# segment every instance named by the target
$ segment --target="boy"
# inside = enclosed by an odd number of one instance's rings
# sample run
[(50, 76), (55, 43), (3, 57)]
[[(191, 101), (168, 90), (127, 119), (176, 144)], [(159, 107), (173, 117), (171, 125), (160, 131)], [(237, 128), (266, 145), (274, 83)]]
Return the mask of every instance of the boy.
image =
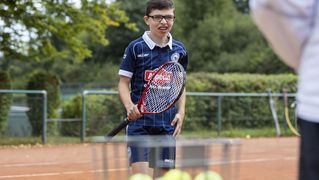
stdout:
[[(127, 128), (127, 136), (141, 136), (156, 135), (167, 136), (169, 139), (180, 134), (185, 112), (185, 89), (181, 97), (175, 105), (166, 111), (160, 114), (147, 114), (142, 116), (137, 108), (136, 104), (140, 98), (142, 92), (149, 79), (147, 75), (163, 64), (169, 61), (179, 61), (186, 71), (188, 60), (188, 56), (183, 44), (173, 39), (170, 33), (175, 20), (173, 0), (149, 0), (146, 6), (146, 10), (144, 18), (145, 23), (149, 26), (149, 31), (144, 32), (143, 36), (131, 42), (126, 49), (120, 66), (119, 75), (120, 77), (118, 86), (120, 98), (127, 112), (128, 119), (131, 120)], [(161, 175), (171, 168), (175, 168), (175, 148), (164, 148), (160, 158), (161, 162), (165, 162), (160, 167), (156, 167), (150, 159), (150, 148), (136, 148), (132, 144), (128, 144), (130, 155), (130, 162), (133, 174), (138, 173), (144, 173), (156, 177)], [(153, 170), (159, 169), (159, 172)]]

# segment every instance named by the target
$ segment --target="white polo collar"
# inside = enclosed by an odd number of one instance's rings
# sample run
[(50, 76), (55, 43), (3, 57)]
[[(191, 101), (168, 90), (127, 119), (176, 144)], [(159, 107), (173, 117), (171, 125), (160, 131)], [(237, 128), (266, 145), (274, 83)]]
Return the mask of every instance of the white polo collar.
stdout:
[[(154, 48), (157, 44), (150, 38), (148, 34), (150, 33), (150, 31), (146, 31), (146, 33), (145, 31), (142, 37), (143, 39), (151, 50), (154, 49)], [(169, 49), (172, 49), (172, 36), (169, 32), (168, 37), (169, 35), (169, 42), (165, 45), (162, 47), (166, 47), (167, 45), (171, 48)]]

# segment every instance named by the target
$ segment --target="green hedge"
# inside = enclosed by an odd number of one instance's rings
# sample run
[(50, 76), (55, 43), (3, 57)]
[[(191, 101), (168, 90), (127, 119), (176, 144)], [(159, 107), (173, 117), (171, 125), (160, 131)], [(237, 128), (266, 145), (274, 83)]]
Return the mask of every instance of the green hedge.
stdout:
[[(221, 92), (266, 93), (269, 88), (274, 92), (281, 92), (284, 88), (293, 94), (296, 90), (297, 76), (291, 74), (279, 75), (234, 74), (195, 73), (197, 74), (188, 74), (186, 88), (188, 92)], [(269, 108), (268, 97), (262, 98), (233, 97), (231, 98), (224, 97), (222, 100), (221, 117), (223, 129), (238, 128), (256, 128), (269, 126), (273, 126), (273, 121), (271, 116), (271, 112)], [(86, 131), (88, 135), (102, 135), (109, 131), (116, 124), (125, 117), (125, 110), (117, 95), (88, 95), (86, 104), (87, 110), (87, 127)], [(186, 105), (186, 115), (183, 127), (186, 130), (192, 130), (211, 129), (217, 127), (217, 98), (211, 97), (199, 97), (187, 96)], [(77, 96), (65, 104), (64, 109), (63, 116), (67, 118), (76, 118), (81, 117), (81, 97)], [(63, 123), (63, 133), (66, 135), (79, 135), (80, 129), (80, 125), (75, 126), (74, 123)], [(283, 115), (283, 111), (281, 105), (282, 99), (276, 97), (275, 100), (278, 104), (278, 108), (279, 116)]]
[[(63, 108), (62, 115), (61, 113), (62, 118), (66, 118), (77, 119), (77, 118), (81, 119), (82, 117), (82, 100), (80, 95), (76, 96), (63, 103)], [(60, 130), (61, 135), (66, 136), (80, 136), (81, 127), (81, 123), (83, 122), (63, 122), (63, 123)]]
[[(57, 75), (50, 74), (46, 72), (35, 72), (29, 80), (27, 87), (28, 90), (46, 90), (48, 99), (48, 111), (47, 118), (58, 118), (58, 108), (60, 104), (61, 100), (60, 89), (60, 83), (59, 79)], [(32, 135), (37, 136), (41, 135), (42, 130), (43, 104), (43, 96), (40, 94), (27, 94), (27, 103), (30, 110), (27, 114), (29, 118), (32, 128)], [(49, 133), (54, 133), (50, 132), (54, 125), (55, 124), (49, 124), (48, 129)]]
[[(231, 92), (242, 93), (266, 93), (269, 88), (274, 92), (279, 93), (284, 89), (291, 93), (296, 93), (297, 76), (292, 74), (269, 75), (247, 74), (231, 74), (197, 73), (188, 76), (187, 83), (187, 91), (198, 92), (218, 92), (227, 93)], [(242, 128), (257, 128), (274, 126), (269, 105), (268, 97), (221, 97), (221, 120), (223, 129)], [(208, 129), (217, 128), (218, 120), (218, 108), (217, 110), (218, 100), (216, 97), (188, 97), (186, 107), (186, 115), (184, 123), (184, 129), (189, 130), (204, 128)], [(283, 117), (283, 102), (282, 98), (274, 98), (277, 105), (277, 110), (279, 118)]]
[(240, 74), (234, 73), (228, 74), (206, 73), (194, 73), (187, 76), (187, 91), (200, 92), (241, 92), (250, 93), (248, 92), (257, 93), (264, 93), (267, 89), (271, 88), (275, 92), (281, 92), (284, 88), (291, 92), (296, 92), (296, 86), (297, 76), (293, 74), (264, 75), (258, 74)]
[[(10, 94), (1, 94), (0, 92), (0, 134), (4, 134), (7, 128), (8, 120), (7, 121), (10, 110), (10, 108), (12, 101), (12, 95)], [(11, 81), (10, 77), (8, 73), (3, 71), (0, 71), (0, 89), (11, 89)]]
[[(87, 111), (86, 134), (89, 136), (98, 135), (102, 135), (109, 131), (117, 124), (124, 119), (125, 112), (123, 106), (119, 100), (118, 96), (110, 95), (87, 95), (86, 100), (86, 113)], [(62, 117), (65, 118), (82, 118), (82, 97), (79, 95), (70, 100), (64, 104), (63, 108)], [(61, 134), (65, 136), (79, 136), (81, 129), (81, 123), (69, 122), (63, 122), (61, 129)]]

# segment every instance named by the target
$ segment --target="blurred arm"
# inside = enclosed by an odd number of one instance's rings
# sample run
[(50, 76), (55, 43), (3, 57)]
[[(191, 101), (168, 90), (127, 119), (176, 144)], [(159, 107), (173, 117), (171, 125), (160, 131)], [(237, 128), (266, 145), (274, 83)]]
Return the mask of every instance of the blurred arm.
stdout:
[(307, 40), (314, 22), (312, 22), (312, 16), (314, 16), (314, 5), (316, 0), (250, 0), (250, 4), (251, 14), (254, 21), (257, 26), (264, 35), (265, 37), (271, 44), (273, 49), (286, 64), (294, 69), (298, 72), (299, 63), (302, 53), (305, 44)]

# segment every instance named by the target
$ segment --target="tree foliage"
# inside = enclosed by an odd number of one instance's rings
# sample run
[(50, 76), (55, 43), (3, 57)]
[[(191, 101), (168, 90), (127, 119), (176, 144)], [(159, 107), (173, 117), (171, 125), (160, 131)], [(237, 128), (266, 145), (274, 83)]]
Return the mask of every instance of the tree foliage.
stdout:
[[(224, 4), (228, 2), (228, 0), (213, 0), (215, 1), (209, 0), (194, 1), (192, 0), (175, 0), (176, 8), (176, 19), (175, 26), (174, 28), (176, 33), (178, 34), (179, 38), (187, 38), (191, 33), (192, 35), (192, 30), (196, 29), (200, 23), (201, 21), (205, 20), (207, 15), (211, 15), (220, 14), (219, 12), (225, 8)], [(227, 12), (226, 9), (225, 12)]]
[[(82, 5), (71, 3), (75, 0), (25, 1), (19, 0), (15, 1), (3, 0), (0, 4), (0, 64), (4, 69), (10, 66), (11, 79), (19, 79), (18, 87), (23, 87), (23, 83), (27, 81), (28, 75), (36, 69), (44, 69), (50, 73), (59, 74), (62, 83), (102, 83), (110, 81), (117, 81), (116, 73), (125, 48), (130, 41), (142, 35), (144, 31), (148, 29), (143, 20), (146, 0), (116, 0), (109, 4), (105, 3), (106, 0), (82, 0)], [(252, 22), (249, 15), (248, 0), (203, 0), (199, 1), (189, 0), (174, 0), (176, 19), (172, 34), (174, 38), (183, 42), (189, 52), (189, 72), (217, 72), (221, 73), (228, 72), (273, 73), (292, 72), (289, 68), (279, 61), (277, 57)], [(26, 41), (24, 37), (29, 37)]]
[[(46, 90), (48, 99), (47, 109), (47, 113), (48, 118), (58, 118), (58, 108), (61, 102), (60, 91), (60, 83), (59, 79), (57, 75), (49, 74), (46, 72), (35, 72), (28, 82), (26, 89), (31, 90)], [(30, 109), (27, 113), (30, 123), (32, 127), (32, 135), (36, 136), (41, 135), (43, 124), (43, 98), (42, 94), (27, 94), (27, 104)], [(49, 128), (53, 126), (52, 123)]]
[[(0, 135), (6, 134), (5, 133), (6, 129), (7, 131), (8, 122), (7, 120), (9, 116), (11, 104), (12, 104), (12, 94), (0, 93)], [(0, 70), (0, 89), (11, 89), (11, 79), (8, 73), (9, 72), (4, 72)]]
[(121, 9), (123, 9), (129, 18), (130, 22), (136, 24), (136, 28), (132, 29), (126, 28), (122, 22), (118, 27), (111, 27), (106, 30), (106, 35), (112, 35), (108, 38), (110, 43), (107, 47), (100, 45), (94, 46), (93, 54), (90, 59), (95, 62), (104, 63), (107, 61), (118, 65), (126, 47), (132, 40), (137, 38), (142, 35), (142, 34), (147, 28), (144, 22), (143, 17), (145, 13), (145, 5), (147, 0), (140, 0), (136, 1), (128, 0), (118, 0), (119, 5)]
[(289, 71), (289, 68), (279, 61), (277, 57), (270, 48), (258, 30), (253, 24), (249, 15), (237, 10), (247, 1), (235, 1), (235, 3), (231, 0), (200, 1), (182, 0), (177, 0), (178, 4), (181, 9), (176, 11), (177, 15), (176, 28), (175, 35), (185, 43), (189, 53), (190, 65), (189, 70), (193, 72), (203, 71), (208, 72), (220, 72), (218, 73), (233, 72), (264, 73), (279, 73)]
[(119, 9), (119, 5), (116, 3), (107, 4), (104, 0), (81, 0), (81, 3), (73, 3), (76, 1), (62, 0), (46, 0), (30, 1), (18, 0), (14, 1), (10, 0), (2, 0), (0, 3), (0, 51), (3, 57), (2, 67), (7, 69), (11, 60), (45, 61), (50, 61), (58, 59), (72, 58), (72, 60), (81, 60), (91, 56), (91, 51), (87, 44), (98, 44), (107, 45), (108, 41), (104, 31), (111, 26), (117, 26), (122, 23), (129, 28), (134, 28), (134, 24), (129, 24), (129, 20), (124, 11)]
[(249, 0), (233, 0), (233, 2), (234, 2), (237, 9), (241, 12), (247, 14), (249, 13)]

